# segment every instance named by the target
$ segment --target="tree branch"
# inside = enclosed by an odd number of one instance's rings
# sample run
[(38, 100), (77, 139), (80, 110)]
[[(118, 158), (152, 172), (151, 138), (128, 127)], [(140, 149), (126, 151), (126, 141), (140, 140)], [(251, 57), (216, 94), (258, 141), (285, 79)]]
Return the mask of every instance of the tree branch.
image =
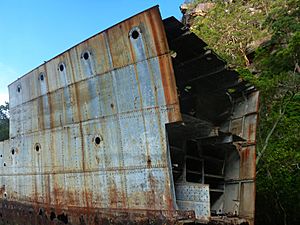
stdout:
[(283, 111), (282, 111), (277, 119), (273, 125), (272, 129), (271, 129), (266, 138), (262, 149), (260, 152), (259, 151), (256, 159), (256, 164), (257, 166), (260, 160), (267, 148), (269, 143), (269, 139), (270, 139), (277, 126), (279, 122), (283, 116), (285, 112), (285, 107)]
[(272, 185), (274, 189), (275, 194), (277, 203), (281, 210), (282, 210), (283, 214), (284, 225), (287, 225), (287, 216), (285, 208), (283, 206), (280, 201), (280, 197), (276, 189), (274, 182), (273, 177), (269, 169), (269, 168), (268, 164), (266, 168), (267, 170), (267, 172), (271, 180), (272, 184)]
[(269, 139), (270, 139), (278, 124), (284, 115), (288, 104), (293, 97), (295, 95), (292, 95), (290, 99), (288, 101), (284, 106), (282, 110), (280, 110), (279, 115), (277, 119), (273, 125), (273, 126), (267, 136), (264, 143), (262, 150), (258, 152), (258, 154), (256, 160), (256, 166), (257, 166), (261, 158), (265, 152), (267, 148), (269, 143)]

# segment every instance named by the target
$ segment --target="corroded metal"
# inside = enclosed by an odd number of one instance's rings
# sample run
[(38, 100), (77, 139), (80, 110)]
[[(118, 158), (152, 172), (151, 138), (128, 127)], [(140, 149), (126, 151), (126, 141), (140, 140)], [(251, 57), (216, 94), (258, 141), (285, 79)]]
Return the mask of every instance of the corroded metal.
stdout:
[[(192, 53), (178, 54), (179, 62), (172, 58), (174, 49), (179, 53), (188, 42), (173, 44), (183, 37), (176, 37), (178, 31), (182, 33), (179, 22), (169, 28), (166, 21), (162, 21), (158, 7), (153, 7), (122, 22), (90, 38), (59, 55), (28, 73), (9, 86), (10, 102), (10, 139), (0, 143), (0, 218), (4, 224), (91, 224), (179, 224), (195, 222), (208, 223), (241, 223), (246, 221), (251, 223), (254, 217), (255, 177), (255, 139), (258, 103), (258, 94), (254, 91), (247, 93), (244, 89), (238, 93), (242, 93), (244, 98), (236, 97), (231, 108), (233, 114), (219, 117), (217, 116), (229, 106), (222, 104), (218, 107), (207, 105), (207, 109), (200, 108), (206, 105), (196, 105), (196, 114), (190, 111), (190, 106), (184, 103), (183, 89), (192, 82), (197, 85), (203, 82), (190, 71), (182, 66), (189, 62), (206, 57), (196, 55), (205, 48), (201, 45)], [(226, 146), (230, 144), (230, 151), (220, 160), (223, 164), (222, 175), (203, 174), (215, 165), (209, 165), (210, 159), (202, 155), (196, 157), (200, 163), (195, 170), (203, 177), (193, 182), (187, 182), (189, 149), (183, 146), (183, 156), (178, 158), (180, 165), (176, 163), (175, 149), (182, 149), (170, 145), (174, 142), (185, 145), (190, 141), (197, 143), (200, 153), (203, 146), (223, 144), (219, 151), (223, 153)], [(211, 71), (204, 76), (217, 75), (222, 78), (220, 85), (236, 85), (237, 76), (229, 77), (227, 81), (223, 73), (211, 72), (215, 67), (224, 64), (215, 54), (206, 65)], [(235, 220), (225, 219), (219, 222), (220, 218), (211, 216), (211, 212), (221, 209), (225, 214), (238, 216)], [(211, 105), (220, 103), (228, 93), (219, 87), (210, 87), (219, 91)], [(218, 178), (218, 189), (209, 186), (215, 183), (206, 180)], [(201, 120), (199, 115), (207, 110), (208, 121)], [(218, 199), (211, 203), (210, 196), (217, 190)], [(166, 124), (172, 124), (172, 130), (166, 130)], [(201, 95), (197, 94), (198, 102), (202, 102)], [(179, 168), (179, 176), (175, 176), (176, 171), (175, 167)], [(191, 43), (198, 38), (191, 36)], [(202, 66), (204, 62), (194, 64)], [(207, 83), (214, 83), (207, 79)], [(203, 69), (201, 73), (208, 72)]]
[(209, 185), (198, 184), (192, 183), (177, 183), (176, 186), (176, 197), (177, 203), (179, 208), (187, 210), (193, 210), (195, 211), (196, 219), (204, 223), (208, 222), (209, 221), (210, 213), (210, 208), (209, 189)]
[[(70, 224), (78, 224), (78, 218), (71, 215), (78, 209), (88, 212), (108, 209), (113, 216), (113, 211), (124, 213), (130, 218), (134, 219), (136, 213), (149, 214), (148, 219), (155, 220), (157, 214), (161, 215), (162, 221), (173, 220), (176, 216), (176, 210), (171, 189), (170, 173), (167, 158), (167, 150), (165, 124), (180, 120), (179, 106), (168, 46), (163, 25), (158, 8), (154, 7), (106, 30), (61, 54), (30, 72), (9, 86), (10, 98), (10, 141), (5, 144), (2, 161), (7, 164), (2, 169), (1, 179), (6, 193), (6, 201), (13, 201), (43, 206), (49, 218), (52, 208), (56, 215), (63, 211), (68, 215)], [(16, 149), (16, 154), (12, 155), (8, 149)], [(37, 214), (38, 206), (33, 213)]]

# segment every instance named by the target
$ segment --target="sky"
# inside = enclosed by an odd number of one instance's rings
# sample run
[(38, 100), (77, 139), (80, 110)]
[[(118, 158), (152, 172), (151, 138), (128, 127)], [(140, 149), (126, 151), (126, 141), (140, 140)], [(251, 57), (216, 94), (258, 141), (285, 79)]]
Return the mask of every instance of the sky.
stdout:
[(174, 15), (177, 19), (181, 19), (181, 14), (179, 7), (185, 0), (89, 0), (0, 0), (0, 104), (4, 104), (8, 99), (8, 91), (7, 86), (18, 78), (35, 68), (41, 64), (78, 43), (103, 30), (129, 17), (155, 5), (159, 5), (163, 19)]

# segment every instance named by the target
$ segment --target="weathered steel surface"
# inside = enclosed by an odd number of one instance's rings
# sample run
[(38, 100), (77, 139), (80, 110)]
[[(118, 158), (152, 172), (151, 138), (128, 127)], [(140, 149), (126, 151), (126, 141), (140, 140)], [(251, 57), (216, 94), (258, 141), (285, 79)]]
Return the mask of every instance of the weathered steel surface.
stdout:
[(256, 160), (256, 132), (259, 102), (259, 91), (253, 91), (242, 96), (242, 98), (236, 100), (234, 106), (232, 115), (227, 126), (228, 131), (241, 137), (246, 141), (238, 142), (236, 144), (239, 155), (237, 160), (232, 159), (232, 160), (227, 169), (228, 173), (225, 179), (229, 182), (225, 188), (225, 192), (228, 194), (224, 197), (227, 199), (226, 204), (227, 211), (233, 214), (238, 214), (240, 217), (249, 219), (251, 223), (254, 223), (255, 201), (255, 195), (256, 191), (255, 188), (256, 166), (255, 162)]
[(122, 224), (179, 224), (193, 222), (216, 224), (242, 224), (253, 223), (255, 196), (255, 157), (258, 93), (255, 88), (240, 80), (237, 72), (226, 69), (226, 63), (210, 50), (204, 42), (185, 28), (179, 21), (171, 17), (162, 22), (158, 7), (153, 7), (94, 36), (52, 59), (20, 78), (9, 86), (10, 100), (10, 140), (0, 143), (0, 224)]
[[(66, 215), (70, 224), (95, 224), (88, 216), (115, 223), (125, 220), (134, 222), (153, 221), (160, 223), (174, 221), (178, 219), (170, 175), (171, 174), (168, 157), (165, 124), (181, 120), (174, 76), (164, 29), (158, 8), (154, 7), (110, 28), (63, 53), (22, 77), (9, 86), (10, 100), (10, 141), (1, 144), (1, 171), (2, 199), (2, 210), (6, 217), (14, 214), (10, 206), (18, 209), (23, 224), (27, 224), (24, 209), (32, 207), (32, 213), (37, 214), (41, 208), (49, 220), (52, 215)], [(187, 213), (186, 218), (194, 216)]]
[[(185, 168), (190, 167), (189, 176), (196, 183), (201, 181), (210, 185), (210, 209), (212, 217), (210, 221), (216, 224), (237, 224), (245, 222), (254, 223), (255, 187), (255, 153), (258, 104), (258, 93), (256, 89), (241, 79), (236, 71), (226, 69), (226, 62), (220, 59), (212, 50), (208, 50), (206, 44), (173, 17), (164, 20), (169, 46), (174, 52), (173, 64), (180, 102), (183, 124), (169, 125), (170, 144), (182, 150), (186, 150), (184, 138), (197, 143), (197, 147), (192, 147), (191, 155), (196, 158), (197, 162), (188, 161), (184, 166), (184, 157), (186, 153), (176, 150), (170, 152), (176, 164), (176, 172), (175, 179), (181, 179)], [(229, 220), (227, 216), (236, 219)]]
[(195, 210), (195, 214), (196, 218), (197, 219), (202, 222), (208, 222), (210, 218), (210, 204), (209, 189), (209, 185), (198, 184), (185, 182), (183, 183), (176, 183), (176, 197), (177, 203), (179, 208), (187, 210)]

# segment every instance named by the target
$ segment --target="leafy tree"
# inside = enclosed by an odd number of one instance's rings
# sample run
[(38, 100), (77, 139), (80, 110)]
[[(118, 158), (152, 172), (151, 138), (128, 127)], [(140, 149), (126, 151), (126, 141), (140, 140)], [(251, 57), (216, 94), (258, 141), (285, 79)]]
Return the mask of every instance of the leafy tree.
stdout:
[[(300, 52), (300, 0), (290, 0), (288, 1), (280, 1), (282, 5), (273, 7), (265, 22), (265, 26), (267, 26), (272, 34), (272, 37), (268, 45), (258, 49), (255, 60), (256, 67), (260, 70), (259, 76), (252, 81), (260, 88), (262, 94), (261, 119), (261, 123), (259, 133), (260, 139), (257, 160), (258, 169), (257, 180), (257, 221), (261, 224), (300, 224), (300, 216), (297, 209), (300, 209), (300, 170), (299, 166), (300, 162), (300, 131), (299, 127), (300, 121), (300, 70), (299, 66)], [(272, 212), (269, 212), (269, 218), (262, 213), (266, 208), (266, 202), (272, 205)]]
[(271, 0), (261, 1), (256, 0), (242, 1), (235, 1), (234, 3), (230, 3), (230, 1), (212, 0), (199, 0), (193, 2), (192, 6), (199, 3), (206, 3), (208, 2), (215, 3), (215, 6), (203, 17), (200, 16), (196, 18), (190, 29), (207, 42), (208, 45), (210, 46), (233, 67), (241, 67), (248, 66), (250, 63), (247, 57), (247, 52), (250, 44), (255, 41), (268, 38), (270, 33), (263, 26), (264, 19), (269, 10)]
[(5, 140), (9, 138), (9, 105), (6, 101), (5, 105), (0, 105), (0, 141), (1, 141)]
[[(300, 115), (300, 69), (299, 65), (300, 55), (300, 0), (257, 0), (223, 1), (219, 0), (211, 1), (194, 0), (190, 10), (199, 2), (212, 2), (216, 5), (204, 16), (199, 16), (195, 18), (191, 27), (193, 31), (203, 39), (234, 68), (238, 70), (243, 78), (256, 85), (261, 94), (260, 117), (258, 132), (257, 155), (257, 189), (256, 224), (266, 225), (270, 224), (274, 225), (281, 224), (287, 225), (300, 224), (300, 215), (298, 211), (300, 207)], [(249, 49), (254, 46), (255, 54), (249, 55)], [(260, 45), (251, 45), (256, 42)]]

